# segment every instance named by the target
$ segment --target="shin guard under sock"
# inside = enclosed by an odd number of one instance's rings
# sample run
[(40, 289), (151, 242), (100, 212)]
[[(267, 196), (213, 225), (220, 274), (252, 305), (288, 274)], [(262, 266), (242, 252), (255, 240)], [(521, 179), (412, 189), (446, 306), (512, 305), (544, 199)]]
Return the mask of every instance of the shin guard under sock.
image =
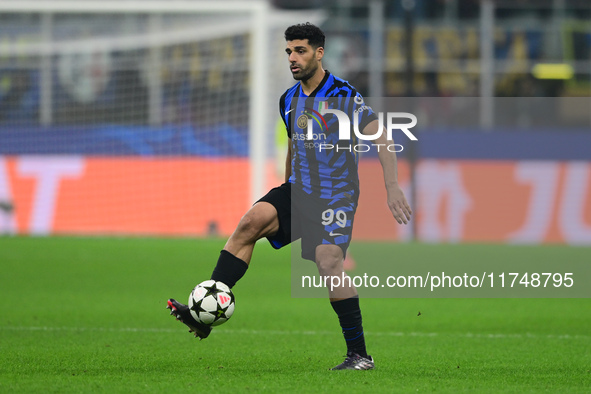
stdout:
[(235, 256), (226, 250), (222, 250), (219, 257), (217, 264), (212, 273), (211, 278), (213, 280), (220, 281), (232, 288), (236, 283), (239, 280), (243, 277), (247, 270), (249, 264)]
[(331, 304), (338, 316), (339, 320), (346, 343), (348, 352), (353, 352), (358, 354), (363, 357), (367, 357), (362, 321), (361, 313), (359, 305), (359, 299), (356, 295), (355, 297), (337, 301), (331, 302)]

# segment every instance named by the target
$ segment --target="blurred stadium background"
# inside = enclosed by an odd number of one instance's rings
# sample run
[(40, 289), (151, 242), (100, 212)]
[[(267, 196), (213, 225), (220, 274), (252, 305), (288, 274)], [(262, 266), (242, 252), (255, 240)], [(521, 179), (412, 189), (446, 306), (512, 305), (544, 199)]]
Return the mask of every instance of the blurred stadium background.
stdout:
[[(253, 200), (282, 178), (283, 151), (276, 104), (281, 93), (293, 83), (285, 60), (283, 30), (291, 24), (308, 21), (318, 24), (327, 32), (326, 68), (349, 81), (367, 97), (412, 97), (422, 110), (420, 120), (451, 113), (468, 101), (478, 102), (470, 124), (422, 127), (418, 144), (401, 154), (400, 176), (412, 198), (417, 214), (413, 229), (404, 233), (374, 225), (385, 209), (378, 185), (364, 187), (356, 239), (417, 240), (433, 242), (475, 242), (591, 244), (591, 82), (591, 3), (580, 0), (503, 0), (301, 1), (296, 4), (288, 1), (78, 1), (0, 1), (0, 234), (49, 234), (189, 236), (227, 236)], [(371, 156), (361, 163), (362, 182), (376, 176), (377, 160)]]

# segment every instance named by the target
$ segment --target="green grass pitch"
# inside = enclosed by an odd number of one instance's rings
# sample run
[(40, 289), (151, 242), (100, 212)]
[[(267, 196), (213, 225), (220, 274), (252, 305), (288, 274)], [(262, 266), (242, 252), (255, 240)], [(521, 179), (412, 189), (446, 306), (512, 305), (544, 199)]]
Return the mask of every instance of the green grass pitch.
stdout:
[[(127, 393), (198, 392), (530, 392), (589, 392), (591, 385), (591, 299), (362, 299), (362, 306), (368, 349), (376, 361), (376, 371), (327, 371), (343, 359), (345, 348), (335, 315), (326, 299), (291, 299), (289, 250), (273, 251), (265, 242), (257, 245), (251, 269), (234, 290), (237, 299), (235, 315), (203, 341), (196, 340), (166, 312), (165, 302), (170, 296), (184, 301), (195, 284), (208, 278), (224, 242), (220, 240), (81, 238), (56, 237), (40, 238), (0, 237), (0, 293), (2, 304), (0, 319), (0, 392), (123, 392)], [(457, 256), (465, 247), (480, 248), (483, 260), (491, 255), (490, 250), (502, 248), (516, 259), (540, 247), (428, 245), (433, 259), (443, 259), (450, 250)], [(398, 250), (401, 261), (410, 260), (420, 251), (424, 256), (425, 244), (400, 244)], [(591, 248), (555, 247), (565, 259), (591, 256)]]

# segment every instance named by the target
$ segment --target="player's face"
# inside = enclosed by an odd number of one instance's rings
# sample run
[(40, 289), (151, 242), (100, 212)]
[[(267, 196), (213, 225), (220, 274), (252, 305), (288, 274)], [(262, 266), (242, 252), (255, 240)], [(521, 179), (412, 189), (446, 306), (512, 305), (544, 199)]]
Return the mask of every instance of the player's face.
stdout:
[(286, 51), (288, 58), (292, 75), (295, 80), (299, 80), (306, 81), (314, 75), (318, 68), (323, 55), (323, 48), (319, 47), (315, 49), (308, 43), (308, 39), (298, 40), (287, 41)]

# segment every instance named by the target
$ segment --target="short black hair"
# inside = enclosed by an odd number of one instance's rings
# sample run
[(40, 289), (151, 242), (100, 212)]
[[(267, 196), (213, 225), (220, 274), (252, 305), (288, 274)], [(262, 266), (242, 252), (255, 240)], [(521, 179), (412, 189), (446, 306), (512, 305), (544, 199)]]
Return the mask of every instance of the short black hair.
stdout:
[(299, 40), (308, 39), (309, 44), (315, 49), (319, 47), (324, 47), (325, 43), (325, 36), (323, 31), (318, 27), (308, 22), (303, 24), (292, 25), (285, 30), (285, 37), (286, 41)]

